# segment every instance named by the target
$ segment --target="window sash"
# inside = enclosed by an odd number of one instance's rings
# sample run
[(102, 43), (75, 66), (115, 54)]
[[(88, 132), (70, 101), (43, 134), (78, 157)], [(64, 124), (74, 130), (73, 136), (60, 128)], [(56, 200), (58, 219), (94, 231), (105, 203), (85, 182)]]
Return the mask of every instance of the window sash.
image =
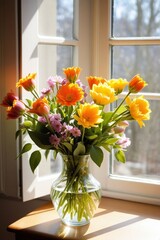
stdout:
[[(79, 65), (83, 70), (81, 75), (81, 79), (85, 79), (85, 75), (86, 76), (90, 74), (90, 35), (89, 36), (90, 30), (90, 17), (89, 13), (90, 5), (90, 1), (81, 1), (80, 5), (78, 0), (74, 1), (75, 7), (75, 14), (77, 14), (75, 21), (77, 22), (75, 32), (76, 30), (77, 39), (71, 39), (67, 40), (61, 37), (57, 37), (45, 36), (39, 35), (37, 31), (38, 27), (38, 16), (37, 1), (29, 1), (21, 0), (22, 18), (22, 76), (26, 75), (30, 72), (37, 72), (37, 80), (39, 75), (38, 62), (38, 55), (36, 55), (36, 50), (38, 45), (42, 45), (65, 46), (72, 46), (76, 48), (73, 61), (74, 61), (74, 65)], [(24, 201), (50, 194), (50, 188), (53, 181), (56, 176), (55, 174), (51, 174), (44, 176), (39, 175), (40, 165), (37, 170), (33, 175), (29, 166), (29, 157), (28, 152), (22, 156), (22, 182), (23, 184), (22, 189), (22, 193), (23, 201)], [(26, 91), (22, 91), (23, 98), (26, 98), (27, 94)], [(26, 138), (23, 142), (23, 146), (25, 141), (29, 141), (31, 140)], [(32, 40), (30, 40), (30, 36), (32, 36)], [(34, 15), (29, 16), (29, 13)], [(84, 25), (85, 27), (85, 35), (84, 32)], [(35, 10), (34, 14), (33, 13), (33, 9)], [(77, 18), (79, 15), (79, 21)], [(29, 40), (30, 44), (27, 44)], [(45, 163), (47, 164), (45, 160), (44, 158)], [(34, 57), (30, 57), (34, 55)], [(49, 171), (49, 165), (48, 168)]]

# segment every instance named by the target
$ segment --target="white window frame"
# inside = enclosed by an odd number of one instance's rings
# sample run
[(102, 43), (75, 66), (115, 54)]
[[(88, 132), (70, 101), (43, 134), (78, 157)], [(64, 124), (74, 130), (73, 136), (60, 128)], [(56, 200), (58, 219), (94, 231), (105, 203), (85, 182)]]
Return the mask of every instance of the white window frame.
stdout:
[[(132, 178), (115, 175), (110, 174), (110, 169), (109, 156), (107, 153), (105, 158), (100, 169), (94, 165), (92, 167), (92, 171), (97, 178), (101, 182), (102, 186), (102, 192), (103, 196), (118, 198), (122, 199), (135, 201), (142, 202), (160, 205), (160, 181), (157, 181), (148, 179)], [(99, 32), (99, 35), (95, 42), (98, 47), (96, 54), (99, 56), (95, 59), (101, 59), (98, 63), (97, 74), (104, 76), (110, 77), (110, 72), (109, 65), (110, 67), (111, 61), (111, 46), (122, 45), (160, 45), (160, 38), (147, 38), (135, 39), (137, 38), (123, 39), (111, 38), (111, 0), (106, 1), (102, 0), (100, 1), (95, 1), (94, 15), (98, 16), (95, 19), (96, 22), (94, 30), (96, 37), (96, 33)], [(160, 94), (152, 94), (144, 93), (148, 99), (160, 99)], [(105, 59), (105, 57), (104, 51), (107, 55)], [(103, 72), (105, 68), (107, 72)], [(108, 26), (106, 28), (105, 22)], [(108, 65), (108, 68), (106, 69), (106, 65)], [(105, 12), (107, 8), (107, 13)]]

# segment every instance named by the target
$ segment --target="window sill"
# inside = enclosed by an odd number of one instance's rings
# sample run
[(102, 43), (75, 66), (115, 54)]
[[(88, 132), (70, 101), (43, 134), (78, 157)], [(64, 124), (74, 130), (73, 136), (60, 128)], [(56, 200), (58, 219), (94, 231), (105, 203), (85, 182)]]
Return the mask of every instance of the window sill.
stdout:
[(16, 240), (33, 240), (37, 240), (66, 239), (82, 239), (82, 235), (84, 240), (90, 239), (99, 240), (115, 240), (120, 239), (126, 240), (130, 239), (143, 240), (141, 239), (150, 240), (160, 240), (160, 207), (152, 205), (132, 202), (122, 200), (107, 198), (102, 198), (102, 200), (99, 208), (93, 219), (92, 219), (90, 224), (82, 227), (68, 227), (63, 225), (59, 219), (57, 214), (53, 208), (51, 203), (48, 203), (23, 217), (9, 226), (8, 225), (8, 230), (15, 233)]

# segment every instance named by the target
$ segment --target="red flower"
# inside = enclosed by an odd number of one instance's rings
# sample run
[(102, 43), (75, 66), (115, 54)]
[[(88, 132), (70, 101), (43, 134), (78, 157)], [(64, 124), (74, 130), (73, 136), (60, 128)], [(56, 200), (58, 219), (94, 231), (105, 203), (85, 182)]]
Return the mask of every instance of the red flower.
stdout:
[(18, 96), (17, 96), (12, 92), (11, 92), (7, 93), (7, 94), (4, 98), (1, 104), (0, 105), (4, 106), (5, 107), (9, 107), (13, 106), (13, 104), (14, 100), (18, 100), (19, 99)]

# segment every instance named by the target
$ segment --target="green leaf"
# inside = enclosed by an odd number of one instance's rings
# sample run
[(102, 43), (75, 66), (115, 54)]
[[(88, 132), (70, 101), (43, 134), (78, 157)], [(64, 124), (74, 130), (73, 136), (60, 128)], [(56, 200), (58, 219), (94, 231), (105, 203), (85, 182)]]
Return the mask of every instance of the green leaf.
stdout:
[(105, 143), (109, 145), (112, 145), (117, 142), (118, 138), (110, 138), (106, 140)]
[(115, 152), (115, 156), (118, 161), (124, 163), (126, 162), (126, 160), (124, 152), (121, 150), (117, 150), (119, 151)]
[(61, 143), (71, 152), (72, 152), (72, 145), (70, 143), (66, 142), (63, 142), (65, 143)]
[(75, 156), (78, 155), (84, 155), (86, 151), (86, 149), (83, 143), (82, 142), (78, 142), (77, 146), (73, 153)]
[(32, 144), (30, 143), (26, 143), (23, 147), (20, 153), (21, 155), (31, 150), (32, 146)]
[(103, 151), (101, 150), (102, 149), (96, 146), (91, 146), (90, 153), (90, 155), (93, 161), (100, 167), (103, 160)]
[(108, 113), (103, 112), (103, 117), (104, 121), (103, 122), (103, 126), (106, 126), (110, 120), (113, 113), (114, 112), (106, 112)]
[(29, 107), (30, 105), (30, 108), (32, 104), (32, 100), (28, 99), (26, 99), (26, 100), (28, 104)]
[(17, 130), (15, 136), (16, 140), (21, 134), (21, 129), (19, 130)]
[(98, 135), (94, 134), (96, 135), (92, 135), (88, 136), (90, 135), (86, 136), (84, 137), (90, 140), (92, 140), (98, 137)]
[(109, 152), (111, 152), (111, 148), (112, 147), (108, 146), (108, 144), (101, 144), (102, 147)]
[(49, 136), (45, 134), (43, 134), (36, 132), (32, 131), (28, 131), (28, 133), (30, 137), (37, 146), (42, 149), (51, 149), (52, 147), (49, 142)]
[(45, 151), (45, 158), (47, 159), (50, 152), (49, 148), (48, 150), (47, 148)]
[(30, 157), (29, 161), (32, 172), (34, 173), (35, 170), (39, 164), (41, 160), (41, 153), (37, 150), (33, 152)]

